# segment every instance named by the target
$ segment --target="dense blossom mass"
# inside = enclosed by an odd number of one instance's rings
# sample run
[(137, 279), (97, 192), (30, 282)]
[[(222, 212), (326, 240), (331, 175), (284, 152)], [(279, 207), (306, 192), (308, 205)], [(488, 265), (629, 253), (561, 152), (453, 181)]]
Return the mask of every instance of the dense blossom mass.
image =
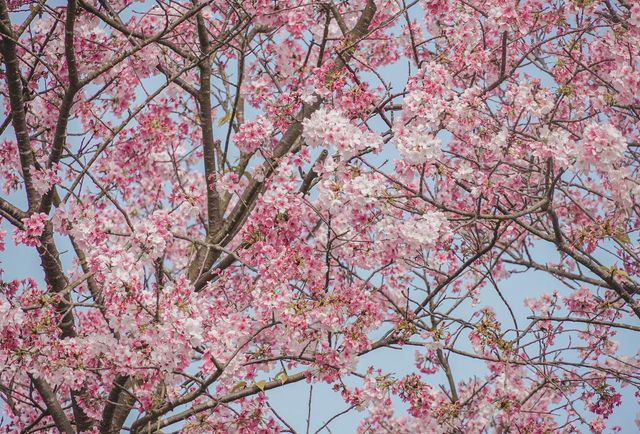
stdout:
[[(359, 433), (606, 433), (640, 429), (640, 243), (640, 2), (636, 0), (64, 0), (0, 0), (0, 307), (0, 431), (8, 433), (197, 433), (346, 432), (342, 420), (351, 420)], [(287, 407), (304, 401), (303, 416)]]

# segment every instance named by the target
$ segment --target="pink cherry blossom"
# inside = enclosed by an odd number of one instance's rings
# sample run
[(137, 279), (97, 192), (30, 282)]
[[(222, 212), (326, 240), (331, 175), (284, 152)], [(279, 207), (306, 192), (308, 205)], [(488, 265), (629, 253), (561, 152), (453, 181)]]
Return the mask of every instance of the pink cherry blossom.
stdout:
[(41, 245), (39, 238), (43, 234), (45, 226), (48, 220), (48, 216), (43, 213), (36, 213), (22, 220), (23, 229), (16, 229), (13, 235), (13, 241), (17, 244), (24, 244), (28, 246), (37, 247)]
[(272, 1), (106, 1), (28, 2), (0, 0), (0, 391), (0, 431), (10, 433), (275, 433), (279, 432), (510, 433), (627, 432), (640, 420), (628, 412), (640, 398), (638, 323), (640, 319), (640, 6), (632, 0), (432, 0)]

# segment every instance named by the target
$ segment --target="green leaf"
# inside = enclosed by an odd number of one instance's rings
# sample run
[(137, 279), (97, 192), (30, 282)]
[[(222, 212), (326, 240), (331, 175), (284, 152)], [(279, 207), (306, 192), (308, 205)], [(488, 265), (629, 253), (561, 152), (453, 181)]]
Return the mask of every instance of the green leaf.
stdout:
[(219, 120), (218, 125), (221, 126), (222, 126), (231, 120), (232, 114), (232, 112), (228, 112)]
[(275, 379), (280, 381), (283, 386), (286, 382), (287, 382), (289, 377), (288, 377), (287, 373), (283, 370), (274, 376)]
[(630, 237), (629, 236), (626, 232), (622, 231), (620, 231), (614, 235), (614, 238), (618, 241), (623, 244), (627, 244), (631, 243)]
[(245, 381), (241, 381), (237, 383), (232, 387), (231, 392), (233, 392), (246, 388), (247, 384)]

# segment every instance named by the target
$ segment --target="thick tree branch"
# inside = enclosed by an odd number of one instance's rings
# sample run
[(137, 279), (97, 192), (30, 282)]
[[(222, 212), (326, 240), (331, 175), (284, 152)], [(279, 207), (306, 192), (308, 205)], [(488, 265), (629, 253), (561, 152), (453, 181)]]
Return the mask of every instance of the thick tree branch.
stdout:
[(65, 434), (76, 434), (71, 424), (59, 403), (54, 391), (52, 390), (47, 381), (41, 378), (30, 375), (32, 381), (46, 405), (49, 413), (53, 419), (58, 429)]
[(34, 186), (32, 172), (34, 168), (34, 159), (26, 119), (23, 83), (20, 71), (20, 62), (17, 56), (16, 49), (15, 35), (13, 31), (6, 0), (0, 0), (0, 21), (1, 25), (0, 32), (0, 50), (6, 69), (6, 82), (8, 90), (12, 121), (18, 147), (21, 167), (30, 211), (34, 210), (38, 205), (39, 195)]

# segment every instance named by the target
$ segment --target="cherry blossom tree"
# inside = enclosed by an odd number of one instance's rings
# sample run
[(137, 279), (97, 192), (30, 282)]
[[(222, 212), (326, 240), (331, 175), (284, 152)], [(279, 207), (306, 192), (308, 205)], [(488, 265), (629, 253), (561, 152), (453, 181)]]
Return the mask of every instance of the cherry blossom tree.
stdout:
[[(288, 400), (308, 399), (289, 391), (299, 383), (328, 388), (345, 409), (312, 427), (317, 432), (332, 432), (347, 412), (359, 415), (359, 432), (488, 433), (561, 433), (618, 431), (615, 414), (623, 404), (636, 408), (640, 399), (640, 241), (640, 3), (636, 0), (152, 0), (0, 0), (0, 176), (1, 258), (29, 248), (40, 258), (31, 276), (16, 276), (7, 268), (0, 277), (0, 430), (10, 433), (296, 432), (302, 428), (274, 405), (273, 392), (290, 393)], [(409, 353), (409, 365), (390, 371), (381, 361)], [(536, 289), (515, 288), (511, 282), (524, 275)], [(325, 404), (309, 397), (309, 416)]]

